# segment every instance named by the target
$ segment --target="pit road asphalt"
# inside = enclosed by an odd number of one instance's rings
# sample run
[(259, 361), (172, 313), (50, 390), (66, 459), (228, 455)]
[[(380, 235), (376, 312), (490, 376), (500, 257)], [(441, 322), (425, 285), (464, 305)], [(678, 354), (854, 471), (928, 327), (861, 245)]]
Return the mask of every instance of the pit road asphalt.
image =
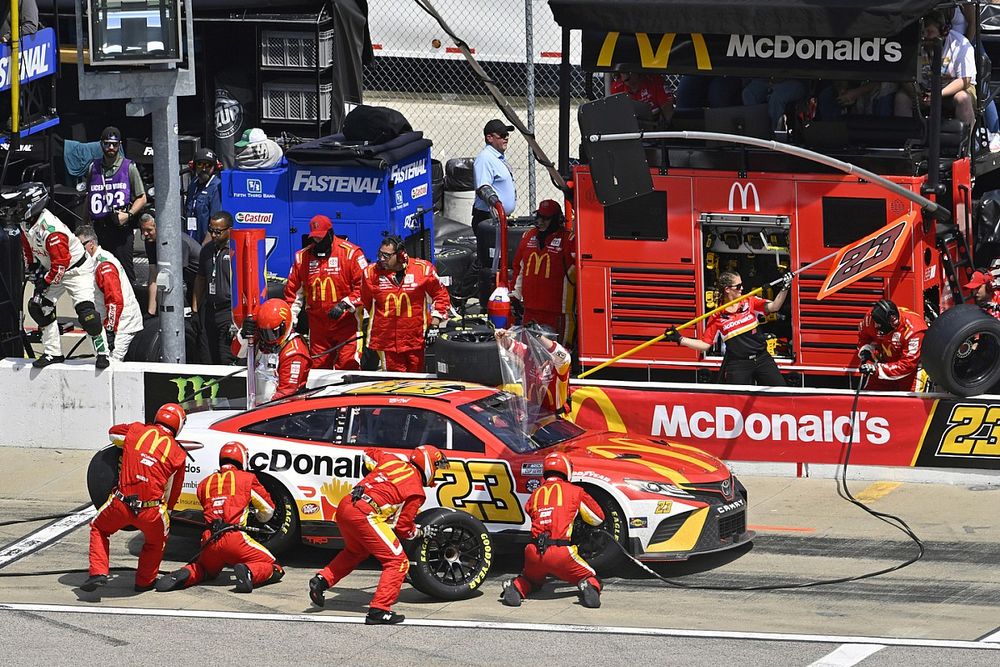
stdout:
[[(877, 510), (901, 516), (924, 542), (927, 555), (913, 566), (876, 578), (823, 587), (781, 591), (699, 591), (672, 588), (629, 565), (606, 577), (601, 610), (582, 609), (571, 586), (553, 584), (515, 610), (497, 603), (501, 582), (520, 566), (518, 553), (498, 553), (480, 596), (450, 604), (429, 599), (405, 584), (396, 611), (407, 615), (407, 623), (389, 628), (361, 624), (380, 570), (372, 560), (328, 593), (325, 610), (313, 609), (307, 597), (307, 580), (333, 553), (301, 546), (283, 558), (287, 573), (282, 583), (237, 595), (230, 570), (210, 584), (172, 593), (134, 593), (132, 570), (115, 571), (109, 586), (94, 594), (79, 591), (85, 571), (24, 577), (6, 575), (87, 568), (87, 514), (53, 527), (54, 519), (0, 527), (0, 652), (6, 664), (76, 664), (113, 661), (149, 664), (280, 664), (336, 660), (345, 665), (481, 665), (539, 660), (555, 664), (644, 664), (853, 665), (996, 665), (1000, 656), (1000, 485), (927, 484), (852, 480), (850, 490)], [(749, 522), (758, 534), (751, 547), (653, 568), (662, 575), (691, 584), (747, 586), (851, 576), (891, 566), (914, 555), (916, 547), (905, 536), (838, 497), (833, 480), (741, 476), (749, 491)], [(88, 502), (84, 479), (92, 451), (0, 448), (0, 522), (82, 511)], [(199, 549), (193, 532), (173, 531), (161, 570), (176, 569)], [(137, 533), (120, 533), (112, 538), (111, 566), (134, 568), (142, 537)], [(43, 547), (26, 555), (18, 554), (34, 533)]]

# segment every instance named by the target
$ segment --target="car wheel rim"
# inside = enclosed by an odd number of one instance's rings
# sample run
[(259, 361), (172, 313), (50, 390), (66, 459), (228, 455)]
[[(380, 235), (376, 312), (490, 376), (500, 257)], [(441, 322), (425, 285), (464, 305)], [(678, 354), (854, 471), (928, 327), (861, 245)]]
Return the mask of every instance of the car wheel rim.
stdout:
[(959, 345), (958, 352), (951, 363), (954, 376), (963, 385), (970, 386), (981, 382), (1000, 362), (1000, 339), (991, 332), (981, 332), (969, 337)]
[(465, 585), (474, 580), (487, 564), (480, 535), (460, 527), (450, 527), (442, 530), (438, 536), (429, 540), (426, 552), (426, 565), (433, 577), (444, 585)]

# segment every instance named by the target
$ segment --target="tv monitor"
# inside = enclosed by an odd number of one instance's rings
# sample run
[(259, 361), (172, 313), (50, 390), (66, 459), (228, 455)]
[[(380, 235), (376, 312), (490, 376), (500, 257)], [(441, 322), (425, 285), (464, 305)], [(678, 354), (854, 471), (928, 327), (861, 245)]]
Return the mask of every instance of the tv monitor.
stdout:
[(706, 131), (746, 136), (767, 139), (773, 138), (773, 131), (767, 104), (763, 104), (729, 107), (711, 108), (705, 109), (705, 127)]

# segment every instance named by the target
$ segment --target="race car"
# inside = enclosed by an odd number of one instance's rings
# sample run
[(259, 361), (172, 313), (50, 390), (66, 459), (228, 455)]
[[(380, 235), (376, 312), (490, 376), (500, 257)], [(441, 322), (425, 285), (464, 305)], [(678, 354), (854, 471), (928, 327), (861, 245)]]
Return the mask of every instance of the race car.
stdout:
[[(524, 400), (514, 394), (490, 387), (453, 381), (400, 379), (348, 383), (324, 387), (248, 410), (215, 410), (191, 413), (178, 439), (192, 455), (177, 511), (201, 511), (195, 493), (196, 485), (217, 467), (219, 448), (228, 441), (240, 440), (249, 450), (249, 462), (279, 507), (270, 523), (277, 531), (265, 544), (278, 553), (299, 542), (338, 549), (342, 544), (334, 518), (337, 505), (365, 473), (363, 452), (366, 447), (378, 447), (403, 456), (420, 444), (433, 444), (446, 452), (451, 465), (438, 472), (422, 511), (437, 509), (435, 515), (457, 523), (450, 547), (431, 555), (427, 569), (443, 583), (466, 585), (486, 575), (482, 567), (491, 538), (527, 542), (531, 524), (522, 507), (542, 479), (542, 460), (550, 450), (564, 451), (573, 463), (573, 481), (586, 489), (602, 507), (606, 518), (598, 532), (581, 524), (573, 533), (582, 555), (599, 570), (608, 570), (628, 553), (643, 561), (679, 560), (744, 544), (754, 536), (746, 527), (747, 492), (723, 462), (692, 446), (660, 439), (640, 438), (619, 433), (588, 431), (561, 417), (528, 428), (524, 423)], [(475, 522), (462, 521), (461, 512), (475, 518)], [(436, 566), (463, 562), (462, 568)], [(447, 576), (432, 573), (447, 570)]]

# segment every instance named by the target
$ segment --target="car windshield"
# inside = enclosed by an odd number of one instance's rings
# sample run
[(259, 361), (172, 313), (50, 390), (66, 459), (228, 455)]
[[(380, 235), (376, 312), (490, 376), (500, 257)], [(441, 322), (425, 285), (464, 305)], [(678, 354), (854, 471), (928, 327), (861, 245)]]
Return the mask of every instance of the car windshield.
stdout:
[(460, 406), (459, 409), (497, 437), (515, 453), (527, 453), (552, 446), (584, 433), (583, 429), (563, 419), (556, 417), (549, 417), (541, 425), (532, 423), (523, 398), (507, 392), (500, 391), (485, 398)]

